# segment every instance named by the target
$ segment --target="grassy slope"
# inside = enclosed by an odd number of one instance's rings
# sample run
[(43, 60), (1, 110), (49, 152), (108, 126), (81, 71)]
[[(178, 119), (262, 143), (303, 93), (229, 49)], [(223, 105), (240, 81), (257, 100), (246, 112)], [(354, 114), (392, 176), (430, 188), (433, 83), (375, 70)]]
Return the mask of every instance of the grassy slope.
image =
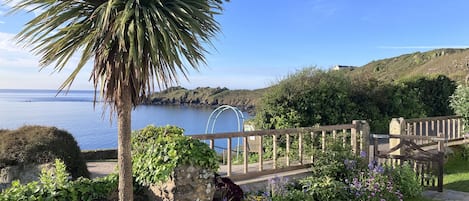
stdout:
[(419, 52), (371, 62), (361, 67), (351, 71), (350, 75), (355, 76), (369, 76), (374, 77), (380, 80), (386, 80), (390, 81), (406, 79), (417, 76), (428, 76), (442, 74), (447, 76), (454, 80), (463, 81), (469, 69), (469, 49), (438, 49), (422, 53)]
[[(373, 77), (382, 80), (391, 81), (408, 79), (417, 76), (429, 76), (442, 74), (447, 76), (454, 80), (460, 81), (464, 80), (469, 71), (469, 49), (438, 49), (422, 53), (418, 52), (372, 62), (347, 73), (351, 76), (360, 77)], [(252, 110), (259, 101), (263, 94), (268, 89), (246, 90), (229, 90), (226, 88), (217, 88), (201, 87), (191, 90), (185, 89), (181, 87), (176, 87), (162, 92), (153, 94), (149, 102), (156, 104), (186, 104), (209, 105), (221, 105), (226, 104), (236, 106), (246, 110)]]

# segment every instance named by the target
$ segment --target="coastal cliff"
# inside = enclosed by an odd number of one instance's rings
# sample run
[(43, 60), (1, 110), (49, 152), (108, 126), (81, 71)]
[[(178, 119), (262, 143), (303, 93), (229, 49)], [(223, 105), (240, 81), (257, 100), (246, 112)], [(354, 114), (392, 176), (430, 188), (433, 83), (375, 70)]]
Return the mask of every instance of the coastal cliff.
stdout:
[(260, 99), (264, 93), (266, 89), (248, 90), (230, 90), (227, 88), (221, 88), (199, 87), (195, 89), (188, 89), (181, 87), (172, 87), (166, 90), (152, 94), (147, 102), (150, 104), (157, 104), (189, 105), (212, 106), (228, 105), (235, 106), (244, 111), (252, 112)]

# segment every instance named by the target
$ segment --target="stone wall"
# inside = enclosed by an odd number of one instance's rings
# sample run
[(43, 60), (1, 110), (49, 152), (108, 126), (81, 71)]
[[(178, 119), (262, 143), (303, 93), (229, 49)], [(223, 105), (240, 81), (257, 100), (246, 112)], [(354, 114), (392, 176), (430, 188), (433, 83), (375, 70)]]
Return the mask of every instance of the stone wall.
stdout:
[(174, 172), (170, 175), (167, 181), (163, 183), (151, 185), (147, 191), (147, 195), (151, 200), (164, 201), (171, 201), (175, 200), (180, 201), (212, 201), (215, 190), (214, 177), (214, 172), (204, 169), (198, 167), (190, 166), (181, 166), (175, 168)]
[(49, 169), (53, 168), (53, 164), (49, 163), (45, 164), (29, 164), (17, 166), (10, 166), (0, 169), (0, 190), (1, 190), (10, 186), (12, 181), (17, 180), (18, 180), (22, 183), (30, 183), (28, 182), (39, 180), (39, 177), (41, 173), (42, 169)]
[(100, 149), (96, 150), (85, 150), (81, 152), (83, 157), (85, 160), (86, 161), (102, 160), (111, 159), (117, 159), (117, 155), (118, 151), (117, 149)]

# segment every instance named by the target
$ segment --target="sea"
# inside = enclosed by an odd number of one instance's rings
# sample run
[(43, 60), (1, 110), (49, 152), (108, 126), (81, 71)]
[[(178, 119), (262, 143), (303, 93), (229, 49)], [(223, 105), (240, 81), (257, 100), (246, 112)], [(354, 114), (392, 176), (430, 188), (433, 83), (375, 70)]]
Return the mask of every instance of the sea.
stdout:
[[(0, 129), (15, 129), (25, 125), (32, 125), (53, 126), (70, 132), (75, 138), (82, 150), (109, 149), (113, 149), (117, 148), (117, 123), (115, 115), (110, 113), (109, 109), (105, 109), (102, 102), (93, 103), (94, 92), (90, 91), (72, 90), (65, 94), (53, 90), (0, 89)], [(213, 118), (219, 113), (214, 113), (209, 124), (209, 118), (215, 108), (211, 107), (192, 106), (184, 105), (140, 105), (135, 108), (132, 113), (132, 130), (137, 130), (150, 125), (160, 126), (173, 125), (183, 128), (185, 135), (212, 133), (235, 132), (241, 130), (243, 121), (252, 117), (246, 112), (237, 115), (233, 110), (226, 110), (220, 113), (216, 120)], [(226, 147), (226, 142), (218, 140), (214, 144), (219, 147)], [(236, 146), (240, 144), (232, 144)]]

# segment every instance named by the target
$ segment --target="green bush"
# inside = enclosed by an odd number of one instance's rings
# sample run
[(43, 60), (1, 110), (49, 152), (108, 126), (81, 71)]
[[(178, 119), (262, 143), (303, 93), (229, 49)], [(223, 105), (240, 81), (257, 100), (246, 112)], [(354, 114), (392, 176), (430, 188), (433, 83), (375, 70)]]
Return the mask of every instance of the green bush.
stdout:
[(435, 116), (445, 116), (455, 114), (450, 106), (450, 96), (454, 93), (456, 89), (456, 85), (454, 81), (443, 75), (439, 75), (432, 77), (416, 77), (412, 79), (403, 82), (408, 90), (411, 90), (416, 92), (421, 102), (425, 111), (426, 116), (432, 117)]
[[(87, 178), (78, 178), (77, 180), (73, 181), (68, 180), (69, 175), (63, 162), (57, 159), (54, 164), (55, 169), (43, 170), (40, 176), (40, 180), (31, 182), (26, 184), (22, 184), (18, 181), (14, 181), (11, 186), (0, 193), (0, 201), (15, 201), (22, 200), (26, 201), (47, 200), (88, 201), (100, 201), (117, 200), (118, 176), (117, 174), (111, 174), (107, 176), (98, 178), (92, 180)], [(137, 184), (134, 178), (134, 199), (137, 201), (143, 201), (148, 200), (143, 191), (143, 187)]]
[(450, 105), (454, 110), (456, 114), (460, 115), (464, 119), (465, 127), (467, 130), (469, 127), (469, 86), (459, 85), (453, 95), (451, 96)]
[(349, 79), (340, 73), (325, 72), (314, 68), (307, 68), (290, 75), (285, 79), (280, 81), (277, 85), (272, 86), (265, 94), (256, 110), (255, 122), (258, 127), (266, 129), (274, 129), (311, 126), (316, 124), (325, 125), (349, 122), (355, 118), (355, 113), (356, 105), (350, 101), (348, 92), (350, 83)]
[(421, 196), (421, 193), (423, 189), (420, 183), (416, 174), (413, 170), (413, 169), (408, 163), (404, 163), (403, 165), (395, 167), (390, 172), (390, 174), (396, 188), (399, 189), (405, 198), (415, 198)]
[(40, 176), (40, 180), (32, 182), (26, 184), (22, 184), (18, 181), (14, 181), (11, 187), (4, 190), (0, 195), (0, 201), (35, 200), (67, 200), (76, 201), (81, 200), (85, 201), (106, 200), (107, 198), (112, 192), (117, 190), (117, 176), (112, 175), (94, 180), (84, 178), (80, 178), (75, 181), (69, 181), (68, 179), (69, 175), (66, 170), (66, 167), (62, 161), (56, 160), (54, 164), (55, 168), (47, 171), (43, 170)]
[(215, 151), (209, 148), (208, 145), (198, 140), (183, 135), (183, 129), (173, 126), (160, 127), (148, 126), (138, 131), (132, 133), (132, 139), (133, 169), (137, 182), (143, 185), (152, 184), (165, 181), (168, 177), (178, 165), (192, 165), (201, 167), (216, 171), (218, 170), (219, 165)]
[(28, 164), (38, 164), (54, 162), (57, 159), (63, 160), (68, 170), (73, 178), (84, 177), (89, 177), (89, 173), (85, 162), (81, 154), (80, 148), (72, 135), (66, 131), (58, 129), (54, 127), (32, 126), (24, 126), (16, 130), (0, 131), (0, 138), (2, 139), (0, 142), (0, 168), (10, 166)]
[[(372, 78), (361, 77), (352, 79), (341, 71), (324, 71), (313, 68), (306, 68), (287, 77), (268, 89), (265, 93), (256, 109), (255, 123), (258, 128), (267, 129), (277, 129), (299, 127), (308, 127), (316, 125), (331, 125), (349, 123), (353, 120), (367, 120), (370, 124), (371, 132), (387, 132), (387, 127), (391, 118), (400, 116), (408, 118), (422, 117), (428, 114), (449, 114), (448, 110), (444, 108), (437, 108), (448, 102), (448, 95), (451, 91), (452, 82), (440, 77), (435, 80), (420, 79), (414, 82), (410, 81), (403, 83), (390, 83), (376, 80)], [(438, 96), (431, 98), (433, 92), (440, 92)], [(430, 90), (433, 85), (434, 89)]]

